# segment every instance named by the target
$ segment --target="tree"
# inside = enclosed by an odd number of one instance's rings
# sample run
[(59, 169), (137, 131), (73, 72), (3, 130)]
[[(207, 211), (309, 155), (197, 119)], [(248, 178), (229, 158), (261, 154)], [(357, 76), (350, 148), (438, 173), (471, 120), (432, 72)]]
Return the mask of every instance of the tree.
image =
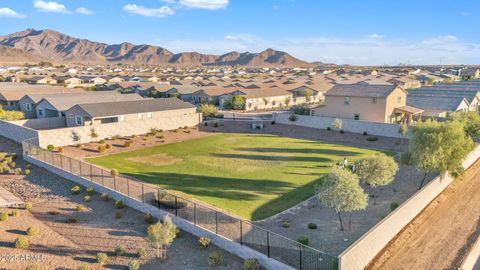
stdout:
[(291, 102), (291, 97), (289, 96), (285, 98), (285, 105), (288, 107)]
[(147, 238), (150, 242), (152, 246), (157, 250), (157, 257), (160, 257), (160, 250), (168, 247), (173, 241), (176, 237), (177, 233), (177, 228), (175, 224), (171, 220), (170, 216), (166, 216), (163, 223), (159, 223), (149, 226), (147, 232)]
[(4, 110), (2, 106), (0, 104), (0, 120), (11, 121), (19, 120), (24, 119), (24, 115), (22, 112), (16, 111), (12, 111)]
[(304, 92), (305, 99), (307, 103), (311, 101), (311, 98), (313, 94), (313, 91), (310, 89), (306, 89)]
[(209, 117), (214, 118), (216, 115), (217, 117), (218, 112), (217, 108), (214, 105), (210, 104), (201, 104), (199, 108), (198, 107), (197, 112), (202, 113), (203, 117), (205, 118)]
[(95, 128), (92, 127), (90, 130), (90, 134), (88, 135), (92, 138), (91, 139), (93, 143), (99, 135), (98, 134), (95, 129)]
[(464, 131), (464, 127), (459, 121), (452, 121), (441, 123), (430, 120), (418, 123), (414, 128), (409, 147), (412, 161), (416, 168), (424, 172), (424, 175), (419, 187), (421, 190), (428, 173), (435, 172), (444, 173), (448, 172), (451, 176), (455, 177), (461, 174), (464, 170), (462, 163), (469, 152), (473, 149), (474, 145), (472, 140)]
[(384, 186), (389, 184), (393, 181), (396, 174), (399, 168), (397, 164), (393, 158), (381, 153), (365, 158), (357, 162), (356, 166), (355, 171), (360, 180), (370, 185), (373, 189), (374, 204), (376, 204), (376, 199), (375, 193), (377, 186)]
[(472, 138), (476, 137), (476, 136), (480, 135), (480, 115), (476, 112), (462, 112), (458, 113), (455, 113), (449, 116), (448, 120), (451, 121), (457, 121), (461, 123), (464, 127), (464, 130), (466, 134)]
[(331, 172), (322, 178), (322, 181), (317, 191), (317, 197), (322, 204), (333, 209), (337, 212), (340, 224), (340, 230), (344, 231), (341, 215), (342, 212), (349, 212), (366, 209), (368, 202), (368, 196), (361, 187), (359, 183), (359, 178), (351, 172), (340, 168), (334, 168)]
[(76, 131), (72, 130), (71, 133), (71, 138), (74, 143), (74, 144), (78, 146), (80, 144), (81, 138), (81, 137)]
[(407, 137), (408, 133), (408, 125), (404, 123), (402, 123), (399, 128), (398, 133), (402, 135), (405, 139)]

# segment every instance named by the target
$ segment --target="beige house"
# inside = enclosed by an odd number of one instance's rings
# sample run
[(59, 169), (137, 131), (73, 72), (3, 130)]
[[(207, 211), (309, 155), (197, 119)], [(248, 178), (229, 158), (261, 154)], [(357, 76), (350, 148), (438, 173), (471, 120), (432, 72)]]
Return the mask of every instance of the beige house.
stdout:
[(325, 106), (320, 107), (312, 110), (312, 114), (316, 116), (334, 117), (375, 122), (394, 123), (402, 121), (411, 121), (413, 117), (419, 117), (422, 111), (406, 105), (407, 95), (406, 91), (395, 85), (346, 84), (335, 86), (325, 94)]

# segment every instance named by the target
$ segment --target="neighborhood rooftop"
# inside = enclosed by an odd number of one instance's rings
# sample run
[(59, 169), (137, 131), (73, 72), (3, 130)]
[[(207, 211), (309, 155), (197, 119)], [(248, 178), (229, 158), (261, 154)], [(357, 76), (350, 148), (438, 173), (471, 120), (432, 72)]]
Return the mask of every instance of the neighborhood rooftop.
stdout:
[(325, 95), (332, 96), (343, 96), (366, 97), (385, 97), (389, 95), (392, 91), (399, 86), (394, 85), (378, 84), (380, 85), (362, 84), (338, 84), (331, 88)]

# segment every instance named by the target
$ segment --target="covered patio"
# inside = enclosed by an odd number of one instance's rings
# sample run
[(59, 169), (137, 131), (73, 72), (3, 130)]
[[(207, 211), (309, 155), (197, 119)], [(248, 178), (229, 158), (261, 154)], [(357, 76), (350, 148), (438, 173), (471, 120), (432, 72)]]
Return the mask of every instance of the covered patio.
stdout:
[(407, 106), (404, 106), (398, 107), (394, 109), (394, 123), (403, 123), (409, 125), (410, 125), (416, 122), (421, 119), (422, 114), (424, 110), (414, 107), (406, 105)]

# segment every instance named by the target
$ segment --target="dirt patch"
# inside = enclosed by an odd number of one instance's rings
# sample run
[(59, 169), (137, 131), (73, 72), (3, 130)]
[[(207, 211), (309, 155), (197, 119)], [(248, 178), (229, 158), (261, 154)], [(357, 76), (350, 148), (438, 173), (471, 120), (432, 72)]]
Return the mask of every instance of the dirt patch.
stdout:
[(177, 157), (173, 157), (163, 153), (159, 153), (161, 154), (157, 154), (148, 156), (143, 156), (127, 158), (127, 160), (132, 161), (138, 163), (155, 166), (163, 166), (172, 165), (183, 161), (183, 159)]

